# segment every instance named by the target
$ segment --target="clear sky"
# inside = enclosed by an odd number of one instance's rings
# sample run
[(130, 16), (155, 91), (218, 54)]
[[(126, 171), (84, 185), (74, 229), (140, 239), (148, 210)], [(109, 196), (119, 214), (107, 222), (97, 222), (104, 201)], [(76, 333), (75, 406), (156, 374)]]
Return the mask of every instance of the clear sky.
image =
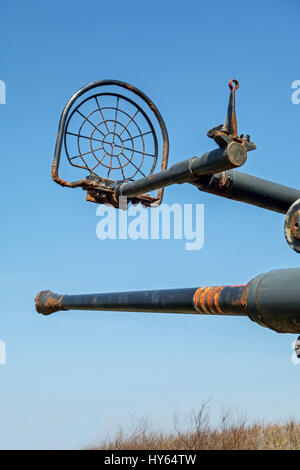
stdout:
[(107, 78), (121, 79), (135, 85), (147, 93), (158, 106), (166, 122), (170, 136), (170, 164), (214, 148), (205, 131), (224, 121), (228, 98), (228, 79), (235, 77), (241, 82), (237, 97), (239, 131), (249, 133), (258, 147), (249, 157), (243, 171), (299, 188), (299, 166), (300, 152), (299, 125), (300, 105), (291, 104), (291, 83), (299, 78), (299, 2), (273, 0), (245, 2), (154, 0), (150, 2), (84, 0), (1, 2), (1, 56), (0, 79), (5, 81), (7, 89), (6, 105), (0, 105), (1, 191), (1, 247), (0, 280), (1, 304), (0, 340), (5, 341), (7, 349), (7, 365), (0, 365), (0, 448), (80, 448), (116, 430), (119, 425), (130, 427), (131, 416), (148, 416), (155, 425), (167, 430), (172, 425), (174, 412), (187, 413), (210, 397), (213, 416), (217, 416), (222, 407), (232, 407), (247, 411), (249, 420), (300, 418), (299, 395), (300, 367), (291, 363), (291, 345), (296, 335), (279, 335), (244, 318), (146, 314), (140, 313), (62, 312), (47, 318), (35, 313), (33, 300), (38, 290), (47, 289), (63, 293), (81, 293), (247, 283), (253, 276), (272, 269), (299, 266), (299, 256), (289, 248), (284, 238), (282, 215), (201, 193), (188, 185), (166, 189), (165, 202), (203, 203), (205, 207), (205, 244), (200, 252), (186, 251), (182, 240), (99, 240), (96, 236), (97, 206), (86, 202), (83, 191), (63, 189), (51, 181), (50, 170), (60, 113), (67, 100), (77, 89), (91, 81)]

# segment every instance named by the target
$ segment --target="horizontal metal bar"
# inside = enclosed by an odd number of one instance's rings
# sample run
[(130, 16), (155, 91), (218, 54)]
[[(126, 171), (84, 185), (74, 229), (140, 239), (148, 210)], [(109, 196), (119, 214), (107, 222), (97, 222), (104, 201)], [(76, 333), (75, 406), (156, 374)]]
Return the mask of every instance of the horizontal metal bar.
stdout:
[[(62, 297), (60, 301), (61, 309), (66, 310), (87, 310), (110, 311), (138, 311), (149, 312), (172, 313), (196, 313), (193, 303), (193, 295), (197, 288), (186, 289), (127, 292), (79, 295), (66, 295)], [(40, 299), (41, 303), (44, 300)]]
[(146, 177), (133, 181), (117, 183), (114, 187), (118, 196), (126, 196), (131, 197), (143, 194), (150, 191), (177, 183), (189, 182), (204, 174), (212, 174), (229, 169), (238, 167), (244, 164), (247, 157), (247, 153), (244, 146), (233, 141), (227, 148), (219, 148), (204, 154), (200, 157), (193, 157), (173, 165), (168, 169)]
[(191, 183), (196, 186), (202, 191), (249, 204), (261, 207), (273, 211), (281, 213), (286, 213), (291, 205), (300, 197), (300, 190), (289, 187), (270, 181), (252, 176), (236, 170), (229, 170), (210, 176), (203, 176)]
[[(40, 313), (47, 314), (60, 310), (82, 310), (115, 311), (137, 312), (137, 311), (157, 313), (179, 313), (229, 315), (247, 315), (243, 307), (241, 300), (245, 286), (216, 286), (218, 287), (193, 288), (139, 291), (133, 292), (75, 295), (68, 295), (60, 296), (49, 291), (43, 291), (39, 293), (36, 299), (36, 305), (37, 309)], [(219, 295), (216, 306), (214, 303), (216, 299), (215, 295)]]

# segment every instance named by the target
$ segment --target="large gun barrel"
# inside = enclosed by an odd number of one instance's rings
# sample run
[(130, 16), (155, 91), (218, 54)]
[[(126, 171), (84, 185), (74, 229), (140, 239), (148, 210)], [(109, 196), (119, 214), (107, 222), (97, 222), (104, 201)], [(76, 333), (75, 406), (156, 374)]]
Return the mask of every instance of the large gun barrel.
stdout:
[(190, 183), (196, 186), (202, 191), (217, 195), (226, 198), (242, 202), (280, 213), (286, 214), (288, 210), (294, 202), (300, 198), (300, 190), (293, 188), (260, 178), (235, 170), (229, 170), (212, 175), (201, 176), (198, 180), (190, 181)]
[(41, 291), (35, 298), (37, 312), (48, 315), (61, 310), (79, 310), (112, 311), (193, 314), (216, 315), (247, 316), (252, 320), (260, 325), (281, 333), (300, 333), (300, 268), (277, 270), (259, 275), (245, 285), (229, 286), (215, 286), (207, 287), (130, 292), (77, 295), (59, 295), (49, 291)]

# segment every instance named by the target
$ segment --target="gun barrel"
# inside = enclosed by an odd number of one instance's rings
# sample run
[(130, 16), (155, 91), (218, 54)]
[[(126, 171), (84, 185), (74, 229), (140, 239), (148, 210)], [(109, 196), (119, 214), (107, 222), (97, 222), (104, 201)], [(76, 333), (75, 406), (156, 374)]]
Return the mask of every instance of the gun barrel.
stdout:
[(126, 311), (128, 312), (137, 311), (157, 313), (209, 314), (246, 315), (243, 309), (241, 298), (243, 294), (245, 286), (220, 286), (216, 287), (189, 288), (181, 289), (156, 290), (100, 294), (74, 295), (68, 295), (60, 296), (49, 291), (42, 291), (36, 298), (36, 308), (39, 313), (48, 314), (60, 310), (88, 310), (111, 311)]
[(198, 180), (191, 182), (202, 191), (238, 201), (254, 205), (273, 211), (281, 213), (286, 213), (290, 207), (296, 200), (300, 198), (300, 191), (296, 189), (270, 181), (255, 177), (236, 170), (229, 170), (210, 176), (201, 176)]
[(204, 153), (201, 157), (193, 157), (182, 161), (173, 165), (168, 169), (140, 179), (116, 184), (115, 189), (118, 195), (131, 197), (143, 194), (143, 193), (178, 183), (191, 182), (201, 175), (218, 173), (225, 170), (239, 167), (244, 164), (247, 158), (247, 153), (244, 146), (235, 142), (233, 142), (225, 148), (218, 148), (209, 152)]
[(119, 196), (124, 196), (131, 197), (143, 194), (143, 193), (175, 184), (189, 183), (195, 185), (199, 190), (230, 199), (253, 205), (269, 210), (285, 214), (293, 203), (300, 198), (300, 190), (247, 174), (231, 168), (236, 168), (242, 165), (246, 159), (246, 154), (238, 154), (241, 148), (237, 146), (230, 149), (230, 159), (228, 156), (228, 149), (217, 149), (206, 153), (200, 157), (194, 157), (175, 164), (168, 169), (141, 179), (116, 184), (115, 190)]
[(277, 270), (257, 276), (246, 285), (230, 286), (215, 286), (195, 288), (176, 289), (100, 294), (74, 295), (59, 295), (49, 291), (41, 291), (35, 298), (37, 312), (47, 315), (62, 310), (86, 310), (140, 312), (193, 314), (247, 316), (252, 320), (261, 325), (282, 333), (300, 333), (300, 268), (290, 269)]

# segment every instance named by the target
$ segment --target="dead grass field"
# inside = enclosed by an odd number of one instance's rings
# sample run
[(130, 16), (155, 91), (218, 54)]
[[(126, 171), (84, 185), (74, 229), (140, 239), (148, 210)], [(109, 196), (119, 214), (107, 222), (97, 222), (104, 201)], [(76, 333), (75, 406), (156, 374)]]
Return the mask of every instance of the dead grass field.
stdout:
[(151, 431), (146, 419), (142, 419), (131, 432), (125, 433), (121, 428), (114, 438), (107, 439), (97, 445), (88, 447), (89, 449), (98, 450), (219, 450), (300, 450), (300, 423), (291, 419), (284, 423), (261, 423), (247, 424), (247, 419), (232, 412), (226, 412), (221, 415), (219, 425), (211, 426), (207, 402), (198, 411), (190, 413), (188, 423), (183, 426), (184, 430), (178, 420), (174, 418), (174, 431), (168, 433)]

